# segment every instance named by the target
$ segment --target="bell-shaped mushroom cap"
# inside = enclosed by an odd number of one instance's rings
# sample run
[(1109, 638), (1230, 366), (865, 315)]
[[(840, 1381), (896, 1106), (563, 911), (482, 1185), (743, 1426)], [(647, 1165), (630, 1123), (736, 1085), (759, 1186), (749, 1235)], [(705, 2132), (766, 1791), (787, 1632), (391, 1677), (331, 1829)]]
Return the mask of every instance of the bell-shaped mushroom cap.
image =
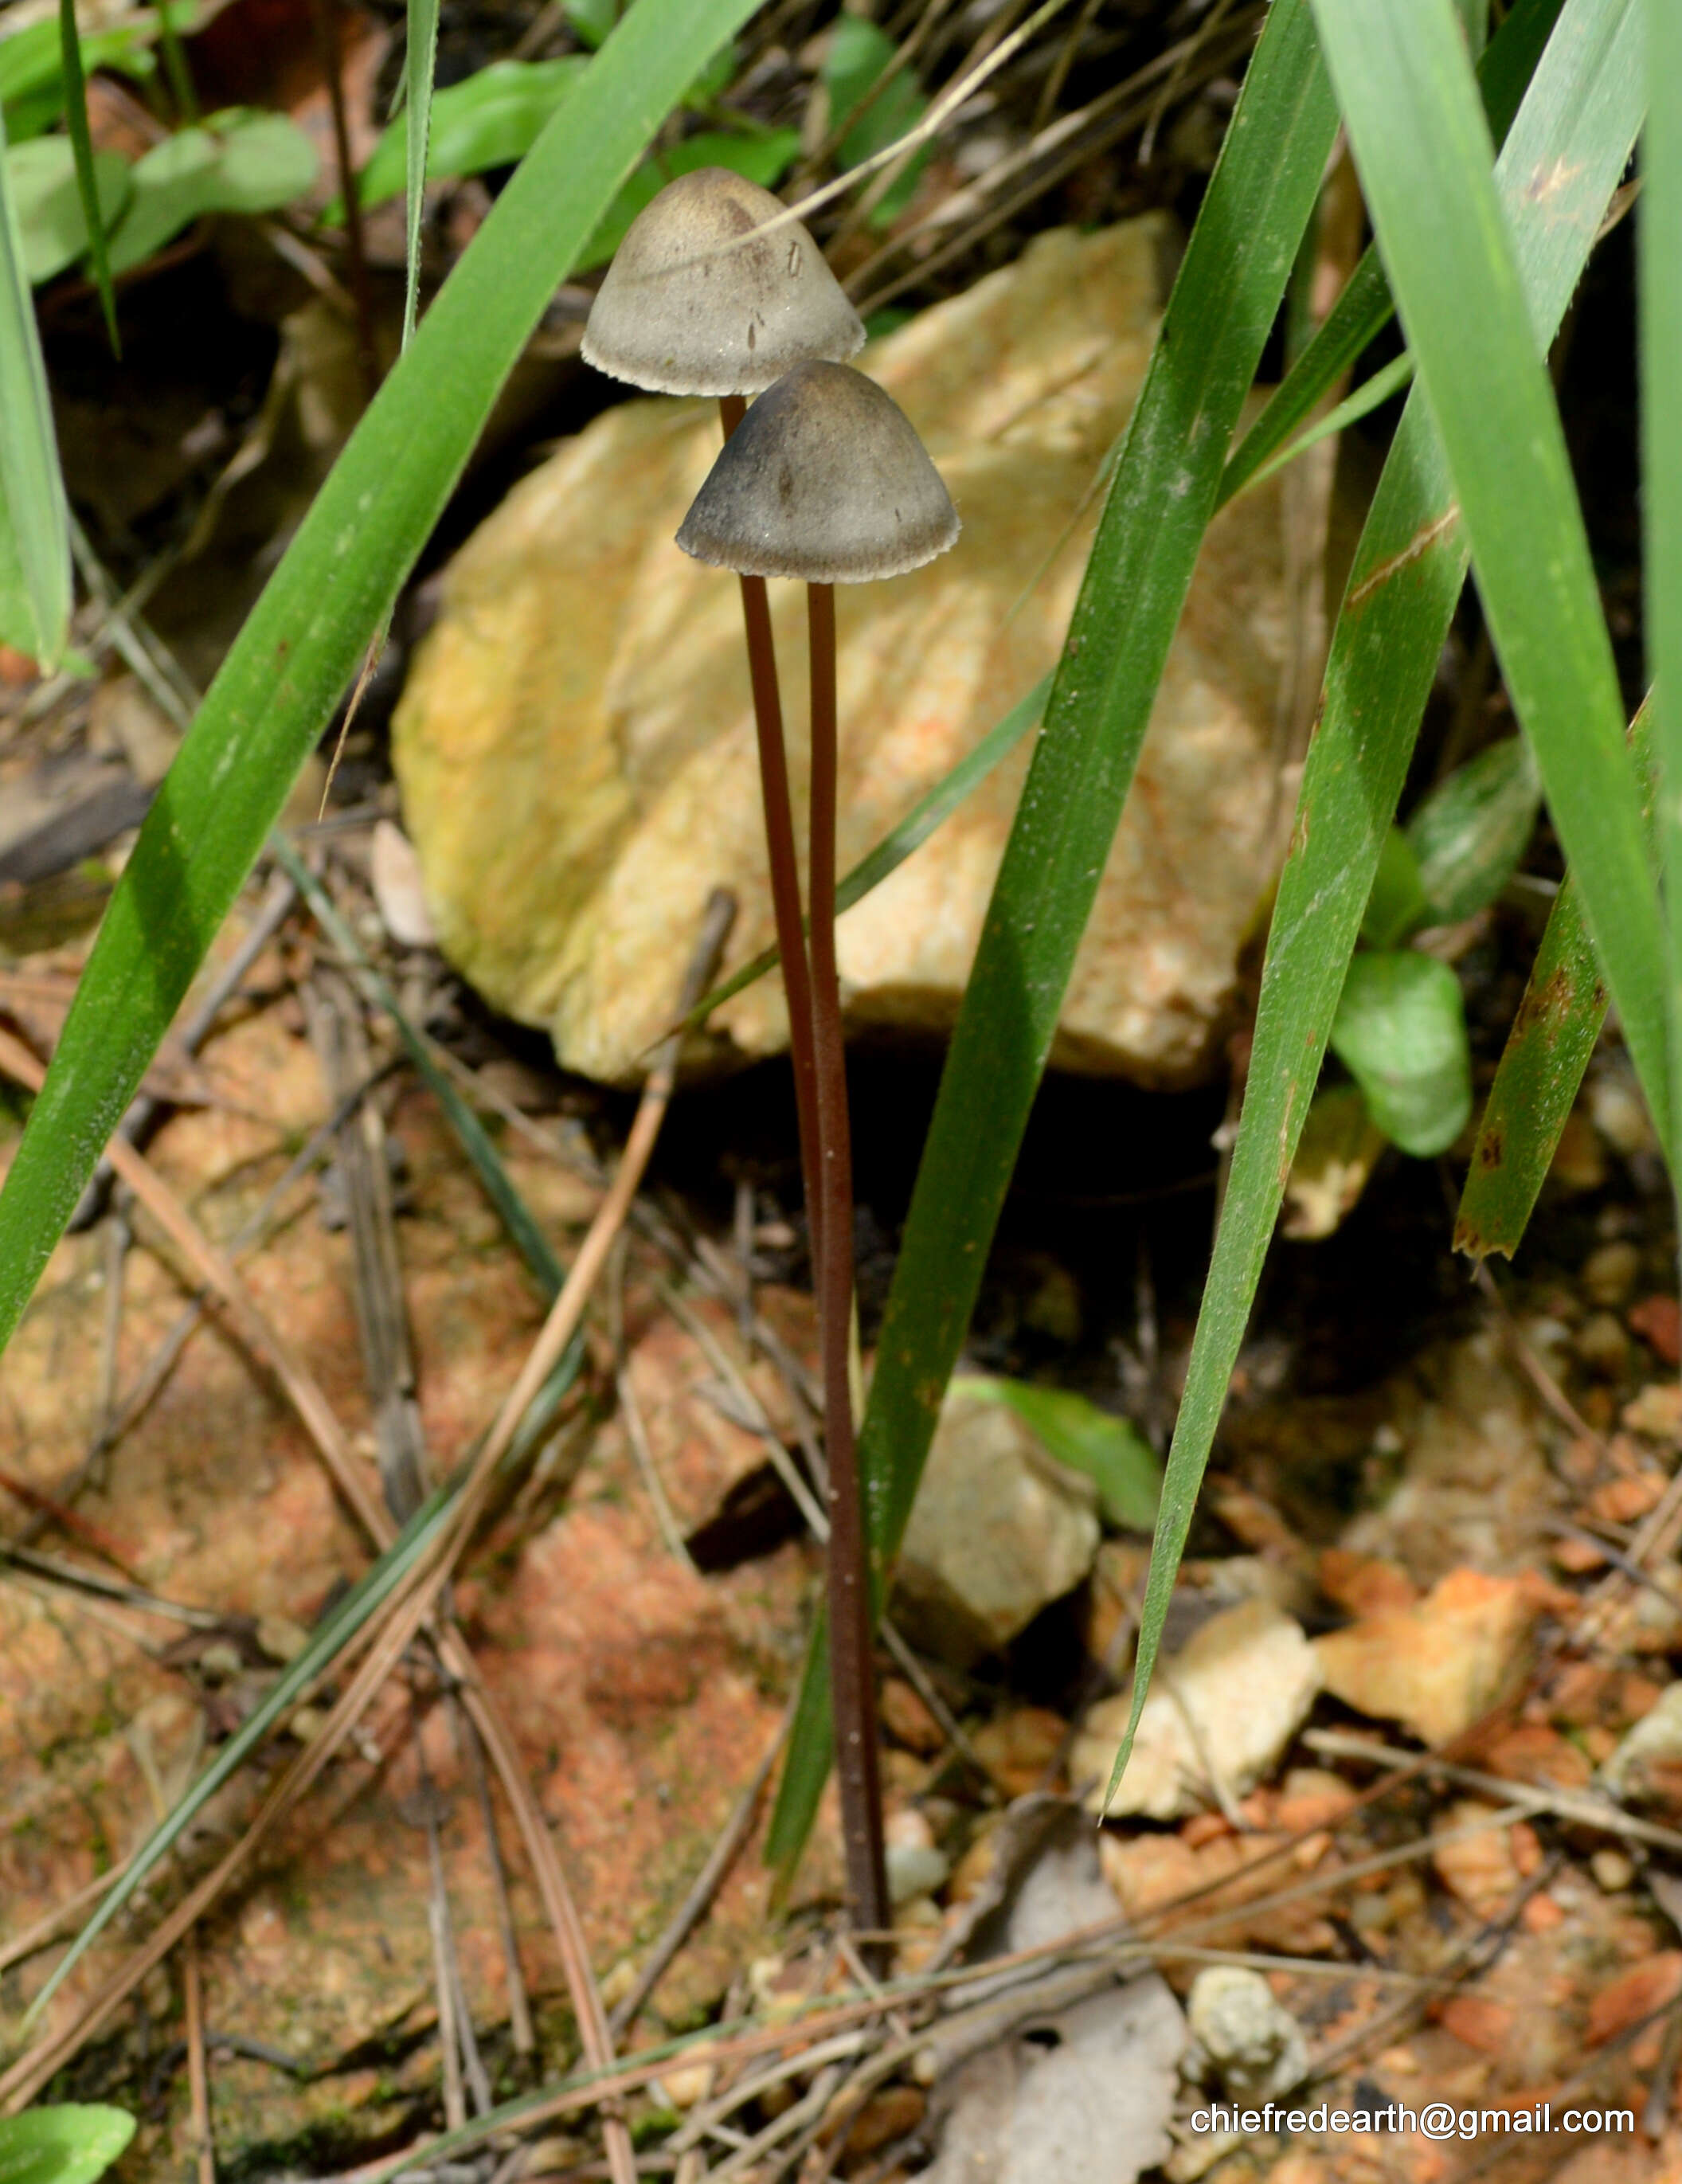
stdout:
[(627, 230), (594, 301), (582, 340), (584, 359), (610, 376), (656, 392), (713, 396), (758, 393), (803, 359), (850, 358), (865, 342), (863, 326), (803, 224), (788, 220), (761, 238), (753, 231), (786, 210), (771, 193), (728, 170), (709, 166), (678, 177), (661, 190)]
[(865, 375), (844, 365), (816, 361), (798, 365), (755, 402), (720, 454), (676, 538), (680, 548), (702, 560), (749, 574), (827, 583), (861, 582), (898, 576), (930, 561), (954, 544), (961, 526), (946, 488), (912, 426), (888, 394)]

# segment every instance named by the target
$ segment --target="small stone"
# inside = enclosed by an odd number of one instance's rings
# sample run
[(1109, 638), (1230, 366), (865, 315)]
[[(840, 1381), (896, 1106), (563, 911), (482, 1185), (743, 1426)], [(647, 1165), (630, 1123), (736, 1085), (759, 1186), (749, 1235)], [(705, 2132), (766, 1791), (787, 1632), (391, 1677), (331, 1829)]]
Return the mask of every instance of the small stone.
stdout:
[(371, 837), (370, 876), (377, 906), (387, 933), (399, 946), (418, 948), (435, 945), (436, 933), (424, 892), (420, 863), (410, 841), (392, 821), (382, 817), (376, 822)]
[(1062, 1717), (1045, 1708), (1018, 1708), (1000, 1716), (977, 1732), (972, 1741), (975, 1751), (1001, 1792), (1011, 1799), (1042, 1787), (1049, 1770), (1057, 1760), (1068, 1737), (1068, 1725)]
[(1016, 1414), (1002, 1402), (949, 1396), (934, 1436), (904, 1540), (895, 1582), (895, 1613), (907, 1635), (938, 1658), (964, 1668), (1008, 1644), (1043, 1608), (1080, 1583), (1092, 1566), (1100, 1535), (1094, 1493), (1087, 1481), (1052, 1461)]
[(1518, 1658), (1536, 1612), (1533, 1600), (1521, 1581), (1463, 1568), (1451, 1572), (1413, 1607), (1373, 1616), (1313, 1641), (1328, 1689), (1345, 1703), (1369, 1716), (1400, 1720), (1429, 1746), (1440, 1748), (1462, 1733), (1495, 1702)]
[(927, 2096), (913, 2086), (898, 2085), (887, 2087), (872, 2096), (856, 2118), (847, 2135), (845, 2153), (852, 2160), (872, 2154), (915, 2131), (922, 2120), (927, 2104)]
[(1463, 2043), (1485, 2054), (1501, 2055), (1515, 2026), (1514, 2014), (1510, 2008), (1488, 1997), (1469, 1994), (1454, 1996), (1442, 2007), (1440, 2020), (1445, 2030)]
[(1668, 1950), (1646, 1958), (1617, 1978), (1596, 1995), (1590, 2007), (1586, 2039), (1590, 2048), (1599, 2047), (1664, 2008), (1682, 1992), (1682, 1951)]
[(1574, 1336), (1573, 1346), (1579, 1360), (1590, 1371), (1612, 1381), (1622, 1376), (1628, 1366), (1631, 1353), (1630, 1338), (1613, 1312), (1604, 1310), (1591, 1313)]
[(879, 1701), (881, 1724), (889, 1736), (912, 1752), (928, 1758), (944, 1749), (945, 1735), (924, 1701), (910, 1684), (892, 1676), (883, 1682)]
[(1306, 2039), (1295, 2020), (1278, 2003), (1264, 1975), (1252, 1970), (1214, 1965), (1200, 1971), (1193, 1983), (1187, 2007), (1188, 2023), (1205, 2083), (1213, 2079), (1230, 2099), (1254, 2104), (1280, 2098), (1302, 2082), (1310, 2064)]
[(1600, 1520), (1612, 1524), (1631, 1524), (1647, 1514), (1662, 1498), (1666, 1483), (1662, 1475), (1655, 1472), (1645, 1472), (1610, 1480), (1595, 1490), (1590, 1500), (1590, 1513)]
[(944, 1886), (950, 1873), (950, 1861), (935, 1847), (888, 1847), (884, 1855), (889, 1900), (896, 1908), (915, 1897), (931, 1895)]
[(1622, 1423), (1628, 1430), (1672, 1445), (1682, 1443), (1682, 1384), (1672, 1379), (1651, 1384), (1640, 1391), (1622, 1410)]
[(1590, 1870), (1596, 1883), (1604, 1892), (1612, 1894), (1623, 1892), (1632, 1886), (1635, 1875), (1635, 1867), (1627, 1855), (1614, 1848), (1607, 1846), (1595, 1852), (1590, 1860)]
[(1619, 1800), (1639, 1800), (1661, 1793), (1664, 1786), (1662, 1770), (1675, 1769), (1682, 1761), (1682, 1682), (1673, 1682), (1666, 1687), (1655, 1704), (1627, 1732), (1601, 1772), (1600, 1786)]
[[(1299, 1624), (1267, 1601), (1256, 1598), (1222, 1612), (1205, 1623), (1179, 1654), (1159, 1663), (1126, 1771), (1107, 1809), (1114, 1815), (1140, 1814), (1159, 1819), (1178, 1819), (1217, 1800), (1206, 1769), (1212, 1759), (1229, 1794), (1242, 1797), (1268, 1775), (1309, 1712), (1323, 1682), (1318, 1660)], [(1071, 1783), (1090, 1782), (1088, 1809), (1103, 1811), (1111, 1769), (1133, 1704), (1129, 1690), (1091, 1708), (1070, 1756)]]
[(1627, 1303), (1640, 1277), (1641, 1261), (1639, 1247), (1624, 1239), (1604, 1244), (1593, 1251), (1584, 1263), (1579, 1275), (1584, 1290), (1596, 1305), (1613, 1311)]
[(1632, 1307), (1626, 1315), (1629, 1329), (1647, 1343), (1662, 1363), (1674, 1368), (1682, 1359), (1682, 1311), (1674, 1297), (1655, 1294)]
[(1446, 1888), (1479, 1919), (1489, 1920), (1502, 1915), (1518, 1891), (1523, 1877), (1512, 1844), (1511, 1826), (1498, 1818), (1500, 1808), (1479, 1800), (1458, 1800), (1444, 1816), (1443, 1825), (1451, 1839), (1441, 1842), (1432, 1853), (1432, 1864)]

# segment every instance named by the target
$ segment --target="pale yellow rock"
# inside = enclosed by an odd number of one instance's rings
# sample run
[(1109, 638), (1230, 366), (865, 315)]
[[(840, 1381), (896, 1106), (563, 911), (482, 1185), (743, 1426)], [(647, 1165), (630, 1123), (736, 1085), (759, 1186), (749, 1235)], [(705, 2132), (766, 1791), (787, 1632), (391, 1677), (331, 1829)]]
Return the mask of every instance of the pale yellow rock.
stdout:
[[(1113, 1800), (1105, 1803), (1110, 1774), (1133, 1708), (1132, 1687), (1089, 1709), (1070, 1753), (1071, 1782), (1094, 1784), (1086, 1798), (1089, 1810), (1170, 1820), (1216, 1802), (1244, 1796), (1270, 1774), (1312, 1708), (1322, 1685), (1321, 1665), (1300, 1625), (1267, 1600), (1256, 1598), (1223, 1611), (1205, 1623), (1178, 1655), (1158, 1663), (1129, 1759)], [(1211, 1765), (1220, 1772), (1218, 1786), (1209, 1779)]]
[[(563, 1064), (609, 1081), (634, 1080), (666, 1021), (710, 889), (724, 883), (742, 899), (727, 969), (773, 938), (737, 584), (678, 552), (672, 538), (719, 445), (711, 404), (654, 399), (612, 409), (520, 486), (458, 556), (398, 712), (393, 746), (406, 816), (443, 950), (498, 1008), (549, 1030)], [(903, 579), (838, 588), (842, 870), (874, 845), (1056, 661), (1097, 519), (1096, 468), (1136, 398), (1158, 320), (1165, 227), (1155, 216), (1085, 237), (1061, 231), (1037, 238), (1020, 262), (869, 348), (860, 360), (912, 417), (949, 484), (965, 526), (954, 552)], [(1235, 956), (1268, 875), (1276, 715), (1306, 618), (1289, 607), (1279, 488), (1267, 485), (1229, 506), (1211, 531), (1166, 671), (1133, 792), (1066, 1000), (1054, 1063), (1172, 1084), (1206, 1067), (1234, 993)], [(902, 868), (841, 921), (839, 958), (848, 1024), (945, 1028), (954, 1018), (1028, 763), (1027, 742)], [(804, 597), (797, 585), (770, 587), (798, 801), (806, 783)], [(714, 1018), (715, 1062), (779, 1050), (787, 1039), (780, 983), (762, 979)]]
[(1462, 1568), (1448, 1574), (1427, 1596), (1409, 1607), (1375, 1614), (1312, 1641), (1329, 1691), (1352, 1708), (1373, 1718), (1399, 1720), (1429, 1746), (1440, 1748), (1462, 1734), (1502, 1696), (1534, 1620), (1537, 1604), (1522, 1580)]

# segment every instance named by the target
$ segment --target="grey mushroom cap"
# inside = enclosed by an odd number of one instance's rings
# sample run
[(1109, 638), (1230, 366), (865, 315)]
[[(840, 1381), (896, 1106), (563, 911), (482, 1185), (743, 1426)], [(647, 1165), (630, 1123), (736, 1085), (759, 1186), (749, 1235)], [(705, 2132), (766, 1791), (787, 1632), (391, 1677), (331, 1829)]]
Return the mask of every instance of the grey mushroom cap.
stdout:
[(607, 375), (659, 393), (714, 396), (759, 393), (802, 359), (850, 358), (866, 339), (862, 324), (804, 225), (788, 220), (760, 238), (754, 231), (786, 211), (773, 194), (728, 170), (710, 166), (678, 177), (663, 189), (628, 228), (593, 304), (582, 341), (584, 359)]
[(887, 393), (866, 376), (844, 365), (817, 361), (799, 365), (756, 401), (721, 452), (676, 537), (679, 547), (699, 560), (747, 574), (825, 583), (864, 582), (901, 575), (932, 560), (955, 543), (961, 525), (945, 487), (911, 422)]

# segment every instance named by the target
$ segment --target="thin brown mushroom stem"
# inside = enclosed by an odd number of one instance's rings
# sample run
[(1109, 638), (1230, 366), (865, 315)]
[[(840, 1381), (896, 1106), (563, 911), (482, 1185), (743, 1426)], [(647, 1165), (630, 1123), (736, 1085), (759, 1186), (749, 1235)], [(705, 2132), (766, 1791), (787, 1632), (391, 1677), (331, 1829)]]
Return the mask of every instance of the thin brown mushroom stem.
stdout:
[[(892, 1923), (886, 1882), (866, 1540), (850, 1399), (849, 1359), (853, 1287), (852, 1184), (847, 1092), (835, 940), (836, 833), (838, 751), (834, 597), (833, 584), (809, 584), (811, 766), (810, 861), (812, 1011), (820, 1141), (819, 1192), (823, 1248), (817, 1261), (830, 1522), (828, 1593), (830, 1667), (849, 1904), (855, 1921), (865, 1931), (882, 1932)], [(879, 1943), (867, 1945), (866, 1961), (877, 1971), (884, 1959)]]
[[(762, 576), (739, 575), (754, 710), (774, 919), (787, 1004), (803, 1182), (815, 1285), (821, 1259), (822, 1212), (818, 1170), (819, 1123), (816, 1072), (813, 1047), (812, 1004), (780, 696), (766, 582)], [(718, 398), (724, 437), (727, 443), (745, 415), (747, 404), (742, 395), (727, 394)]]

